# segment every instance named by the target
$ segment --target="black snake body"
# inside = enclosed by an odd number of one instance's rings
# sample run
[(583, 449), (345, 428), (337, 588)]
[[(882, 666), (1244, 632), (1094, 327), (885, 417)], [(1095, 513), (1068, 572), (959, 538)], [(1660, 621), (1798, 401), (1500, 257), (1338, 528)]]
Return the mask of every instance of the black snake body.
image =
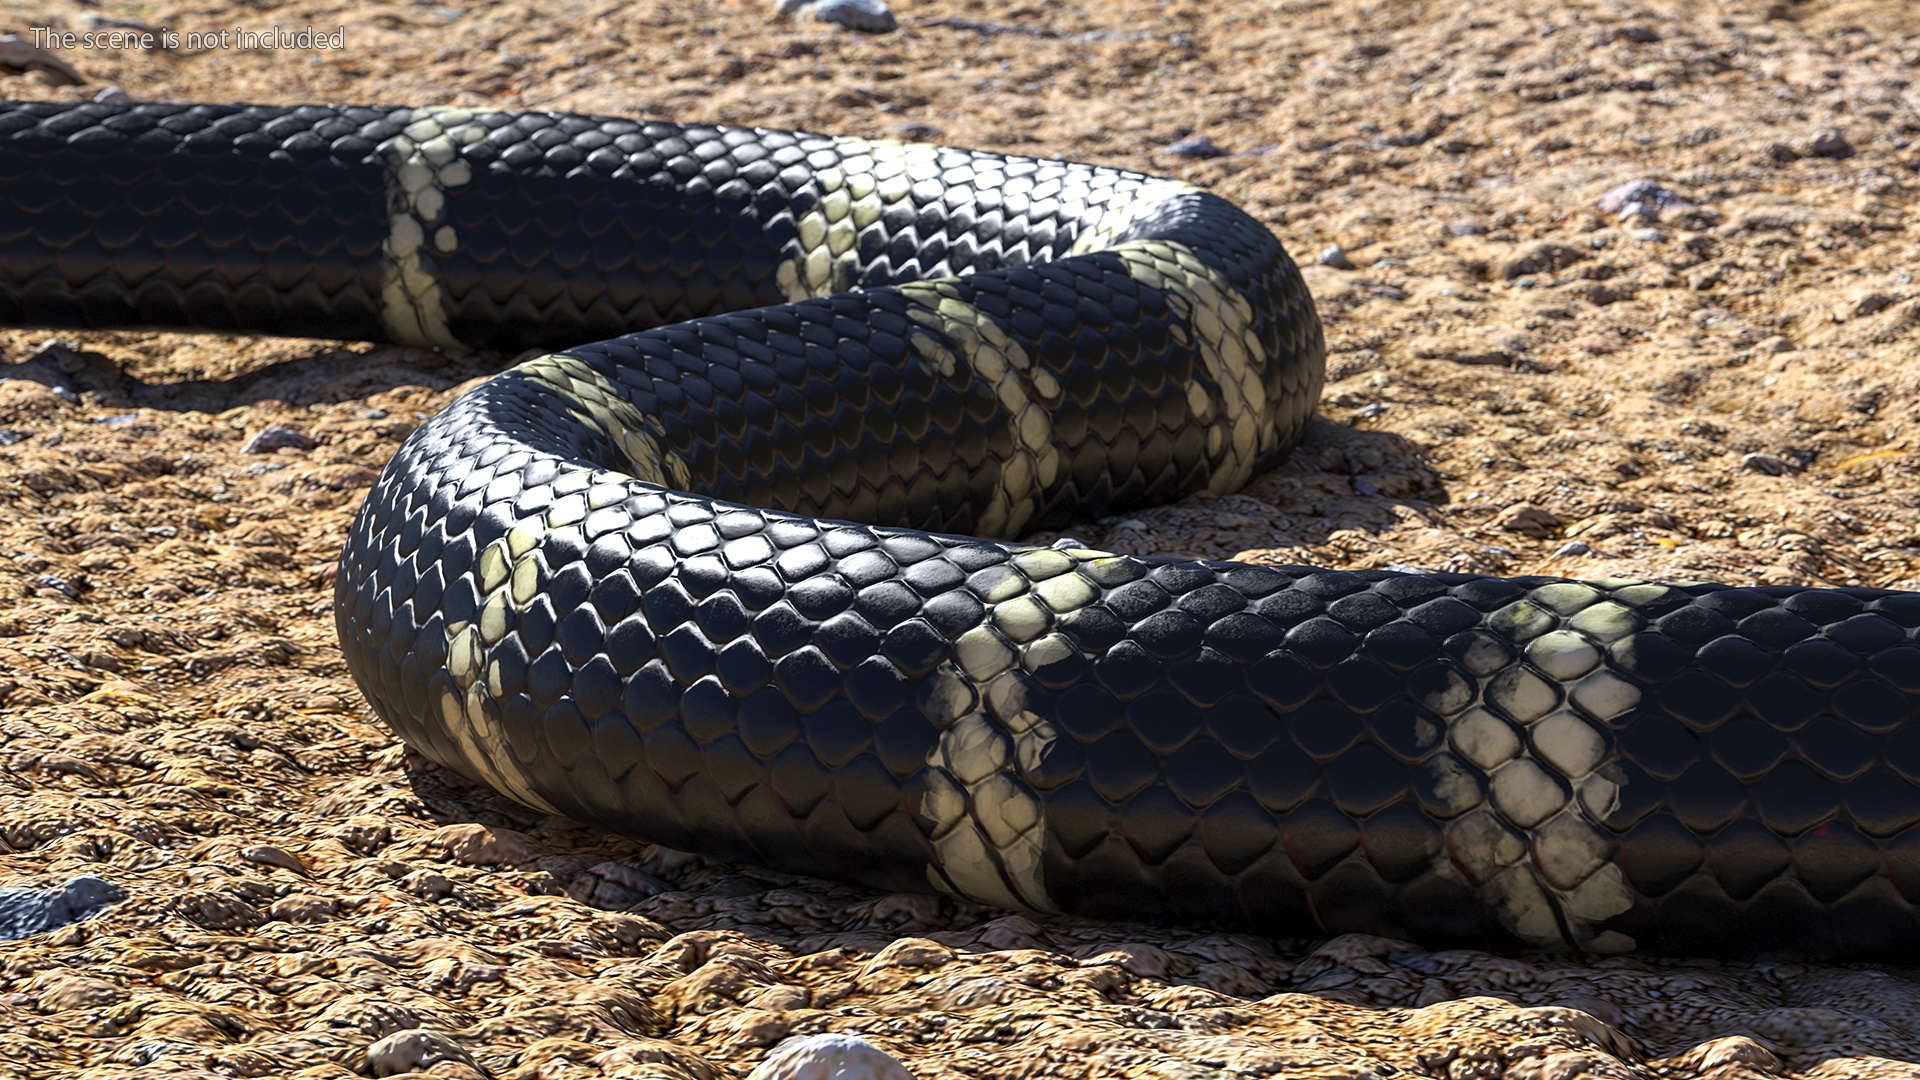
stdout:
[(1080, 164), (783, 132), (454, 109), (12, 105), (0, 114), (0, 322), (60, 326), (180, 326), (472, 347), (567, 347), (494, 378), (421, 427), (392, 459), (352, 526), (337, 576), (338, 633), (351, 670), (384, 721), (430, 757), (525, 803), (678, 848), (890, 889), (944, 892), (1003, 907), (1129, 918), (1214, 920), (1279, 933), (1374, 932), (1436, 944), (1910, 958), (1920, 954), (1919, 594), (1362, 572), (1170, 560), (982, 540), (1200, 490), (1230, 491), (1280, 458), (1316, 407), (1323, 338), (1302, 280), (1268, 231), (1223, 200), (1182, 184)]

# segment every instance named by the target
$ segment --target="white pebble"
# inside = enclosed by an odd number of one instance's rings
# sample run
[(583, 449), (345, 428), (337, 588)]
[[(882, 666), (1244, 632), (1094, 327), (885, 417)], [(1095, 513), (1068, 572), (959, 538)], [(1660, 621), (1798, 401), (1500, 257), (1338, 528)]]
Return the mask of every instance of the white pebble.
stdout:
[(896, 30), (899, 25), (884, 0), (778, 0), (776, 14), (782, 16), (809, 15), (816, 20), (838, 24), (852, 30), (874, 33), (884, 33)]
[(774, 1049), (749, 1076), (747, 1080), (914, 1080), (912, 1074), (896, 1059), (856, 1036), (837, 1034), (818, 1034), (787, 1040)]
[(476, 1062), (467, 1051), (447, 1036), (429, 1029), (413, 1028), (394, 1032), (369, 1045), (366, 1051), (366, 1065), (376, 1077), (394, 1076), (422, 1071), (442, 1061), (456, 1061), (472, 1066)]

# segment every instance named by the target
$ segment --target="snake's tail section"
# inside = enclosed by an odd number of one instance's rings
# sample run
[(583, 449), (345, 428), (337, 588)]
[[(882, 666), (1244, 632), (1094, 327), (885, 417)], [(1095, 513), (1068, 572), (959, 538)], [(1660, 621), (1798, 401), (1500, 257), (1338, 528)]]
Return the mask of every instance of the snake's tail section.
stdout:
[(85, 105), (0, 110), (0, 245), (0, 317), (15, 322), (176, 325), (354, 335), (424, 344), (564, 348), (489, 381), (414, 432), (375, 485), (349, 533), (336, 585), (338, 631), (350, 668), (380, 715), (423, 753), (532, 807), (729, 859), (1026, 910), (1221, 922), (1276, 933), (1368, 932), (1448, 945), (1899, 958), (1920, 952), (1920, 594), (1341, 571), (1154, 559), (983, 539), (1201, 490), (1229, 491), (1282, 456), (1315, 407), (1324, 342), (1303, 283), (1269, 232), (1223, 201), (1181, 183), (1070, 163), (795, 133), (488, 111)]

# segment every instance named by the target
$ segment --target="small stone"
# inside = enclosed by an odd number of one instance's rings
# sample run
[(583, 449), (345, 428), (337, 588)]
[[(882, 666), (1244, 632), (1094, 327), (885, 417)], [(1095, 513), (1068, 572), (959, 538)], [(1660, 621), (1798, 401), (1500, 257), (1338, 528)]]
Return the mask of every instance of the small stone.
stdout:
[(1795, 347), (1786, 337), (1778, 335), (1774, 335), (1763, 339), (1754, 346), (1755, 352), (1778, 354), (1794, 351)]
[(1356, 269), (1345, 250), (1339, 245), (1335, 244), (1330, 246), (1318, 254), (1316, 261), (1321, 265), (1343, 270), (1351, 270)]
[(530, 863), (547, 853), (523, 833), (511, 829), (490, 827), (479, 823), (459, 823), (442, 827), (425, 837), (403, 845), (402, 855), (413, 849), (429, 852), (454, 863), (471, 866)]
[(1803, 155), (1792, 147), (1777, 141), (1768, 143), (1763, 152), (1768, 159), (1777, 164), (1787, 164), (1801, 159)]
[(774, 1049), (749, 1075), (748, 1080), (913, 1080), (912, 1074), (896, 1059), (857, 1036), (838, 1034), (817, 1034), (787, 1040)]
[(1230, 152), (1219, 147), (1206, 137), (1189, 137), (1175, 142), (1165, 148), (1165, 152), (1182, 157), (1204, 160), (1228, 156)]
[(1695, 204), (1655, 181), (1643, 177), (1615, 186), (1603, 194), (1596, 205), (1601, 212), (1613, 215), (1623, 215), (1633, 204), (1640, 204), (1657, 216), (1676, 210), (1692, 208)]
[(1615, 31), (1615, 38), (1641, 44), (1650, 44), (1659, 42), (1662, 38), (1656, 31), (1643, 25), (1635, 24), (1630, 24)]
[(1484, 235), (1487, 230), (1482, 224), (1471, 221), (1450, 222), (1445, 228), (1450, 235), (1463, 237)]
[(445, 1034), (423, 1028), (410, 1028), (394, 1032), (369, 1045), (366, 1051), (367, 1066), (375, 1077), (385, 1077), (425, 1071), (439, 1062), (450, 1061), (477, 1067), (471, 1054)]
[(271, 452), (283, 448), (306, 450), (312, 449), (316, 445), (311, 438), (293, 429), (280, 425), (272, 425), (255, 434), (246, 441), (241, 448), (243, 453), (256, 454)]
[(1838, 129), (1826, 129), (1818, 134), (1809, 142), (1808, 150), (1814, 156), (1835, 159), (1844, 159), (1854, 156), (1855, 150)]
[(456, 889), (456, 884), (443, 874), (427, 869), (418, 869), (404, 875), (399, 882), (400, 887), (417, 896), (428, 898), (452, 895)]
[(284, 868), (304, 876), (308, 874), (307, 868), (297, 857), (279, 847), (262, 844), (245, 847), (239, 851), (240, 857), (248, 861), (263, 865)]
[(1565, 523), (1558, 515), (1538, 506), (1523, 503), (1508, 507), (1494, 517), (1493, 524), (1496, 528), (1538, 539), (1546, 539), (1560, 531)]
[(591, 867), (567, 883), (565, 893), (577, 902), (604, 910), (624, 910), (649, 897), (672, 891), (672, 886), (656, 876), (615, 861), (605, 861)]
[(1874, 314), (1894, 305), (1896, 301), (1894, 297), (1875, 291), (1867, 290), (1851, 295), (1832, 309), (1833, 322), (1840, 323)]
[(88, 875), (74, 878), (58, 888), (0, 888), (0, 940), (12, 940), (42, 934), (94, 916), (112, 904), (126, 898), (126, 892), (120, 886), (96, 876)]
[(897, 21), (887, 5), (881, 0), (778, 0), (776, 14), (783, 17), (808, 15), (817, 20), (836, 24), (851, 30), (874, 33), (892, 32), (898, 28)]
[(1647, 203), (1635, 201), (1628, 204), (1617, 214), (1617, 220), (1623, 223), (1654, 220), (1658, 219), (1658, 211)]
[(1567, 244), (1550, 241), (1538, 241), (1522, 247), (1499, 267), (1500, 276), (1517, 284), (1521, 278), (1561, 270), (1590, 257), (1587, 253)]
[(123, 1000), (128, 996), (126, 991), (107, 980), (77, 974), (56, 976), (48, 982), (38, 995), (38, 1005), (48, 1012), (59, 1012), (78, 1009), (102, 1010)]
[(1583, 542), (1576, 540), (1571, 540), (1560, 546), (1552, 555), (1556, 558), (1591, 554), (1591, 548)]
[(120, 87), (110, 85), (97, 92), (93, 99), (96, 103), (113, 104), (131, 104), (137, 100)]
[(49, 574), (43, 574), (31, 579), (35, 586), (53, 591), (72, 599), (77, 599), (82, 591), (79, 585), (57, 575)]
[(892, 128), (893, 133), (906, 140), (915, 141), (922, 141), (934, 139), (941, 134), (941, 129), (927, 123), (916, 121), (911, 121), (896, 125)]
[(1782, 1071), (1782, 1063), (1772, 1050), (1746, 1036), (1731, 1035), (1701, 1043), (1677, 1057), (1676, 1064), (1697, 1075), (1726, 1071), (1728, 1075), (1747, 1074), (1773, 1075)]
[(269, 908), (268, 917), (272, 920), (296, 924), (310, 924), (324, 922), (338, 911), (340, 905), (334, 899), (308, 894), (292, 894), (275, 901)]
[(86, 80), (52, 49), (38, 46), (14, 34), (0, 35), (0, 69), (16, 72), (37, 71), (50, 85), (82, 85)]
[(1743, 456), (1739, 468), (1746, 470), (1776, 476), (1788, 475), (1798, 470), (1794, 464), (1776, 455), (1761, 453), (1750, 453)]

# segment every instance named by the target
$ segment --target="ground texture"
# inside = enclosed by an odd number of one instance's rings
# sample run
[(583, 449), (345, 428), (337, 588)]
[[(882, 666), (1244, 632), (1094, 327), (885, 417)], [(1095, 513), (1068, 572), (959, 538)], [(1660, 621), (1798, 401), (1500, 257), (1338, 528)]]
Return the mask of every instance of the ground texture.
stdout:
[[(821, 1032), (858, 1033), (925, 1079), (998, 1076), (1555, 1078), (1920, 1076), (1920, 972), (1777, 964), (1433, 952), (1385, 939), (1286, 940), (1034, 918), (714, 864), (539, 817), (414, 759), (366, 714), (332, 641), (332, 562), (359, 496), (410, 429), (506, 360), (334, 342), (2, 330), (0, 352), (0, 885), (51, 885), (95, 873), (130, 893), (100, 917), (0, 947), (0, 1077), (617, 1077), (698, 1080), (745, 1075), (783, 1038)], [(0, 29), (345, 30), (343, 50), (99, 49), (59, 53), (85, 84), (45, 69), (0, 76), (6, 97), (79, 100), (115, 84), (134, 99), (490, 105), (802, 128), (1097, 161), (1196, 181), (1250, 208), (1305, 262), (1332, 344), (1322, 418), (1291, 463), (1242, 492), (1075, 526), (1075, 536), (1111, 550), (1358, 566), (1920, 588), (1920, 289), (1914, 286), (1920, 18), (1901, 0), (1067, 2), (901, 1), (898, 33), (865, 37), (813, 21), (774, 22), (762, 0), (443, 1), (0, 0)], [(1637, 178), (1665, 186), (1624, 217), (1601, 196)], [(278, 424), (306, 437), (277, 449), (252, 438)]]

